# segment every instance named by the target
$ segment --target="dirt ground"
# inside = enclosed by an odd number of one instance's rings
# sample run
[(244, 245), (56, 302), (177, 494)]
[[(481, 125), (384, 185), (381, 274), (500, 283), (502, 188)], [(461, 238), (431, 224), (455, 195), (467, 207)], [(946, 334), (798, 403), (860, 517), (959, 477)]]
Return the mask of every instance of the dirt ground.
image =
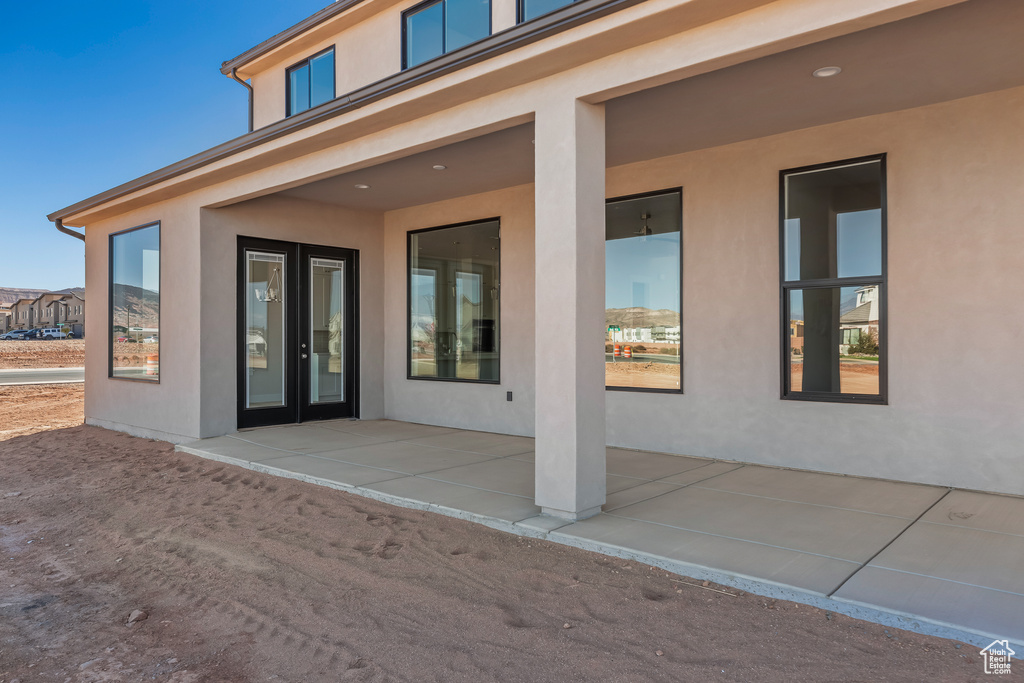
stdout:
[[(0, 436), (0, 682), (53, 681), (68, 683), (153, 680), (176, 683), (266, 681), (494, 681), (539, 683), (546, 681), (984, 681), (978, 648), (893, 629), (652, 570), (649, 566), (510, 535), (434, 514), (395, 508), (352, 495), (175, 453), (170, 445), (80, 425), (82, 417), (81, 386), (0, 388), (1, 418), (8, 437)], [(135, 609), (149, 617), (130, 626), (125, 623)], [(54, 391), (71, 392), (58, 403)]]
[(680, 366), (676, 364), (665, 363), (617, 362), (606, 362), (606, 386), (634, 387), (668, 389), (679, 389), (680, 381)]
[(47, 340), (0, 340), (0, 369), (39, 368), (84, 367), (85, 339)]
[[(840, 390), (844, 393), (879, 394), (879, 367), (877, 363), (864, 363), (840, 362)], [(791, 367), (791, 391), (802, 391), (803, 363), (792, 363)]]

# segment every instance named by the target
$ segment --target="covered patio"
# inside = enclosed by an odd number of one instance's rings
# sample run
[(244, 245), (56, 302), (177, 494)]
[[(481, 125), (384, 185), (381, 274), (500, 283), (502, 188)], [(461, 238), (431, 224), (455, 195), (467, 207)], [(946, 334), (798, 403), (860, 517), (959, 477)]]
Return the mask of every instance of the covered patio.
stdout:
[(983, 646), (998, 636), (1024, 643), (1024, 576), (1018, 571), (1024, 554), (1024, 499), (948, 488), (818, 473), (607, 447), (607, 501), (599, 515), (575, 522), (542, 514), (534, 499), (534, 439), (386, 420), (339, 420), (312, 424), (255, 429), (178, 446), (179, 451), (273, 475), (289, 477), (398, 505), (470, 520), (502, 530), (639, 561), (680, 574), (925, 633), (955, 638)]

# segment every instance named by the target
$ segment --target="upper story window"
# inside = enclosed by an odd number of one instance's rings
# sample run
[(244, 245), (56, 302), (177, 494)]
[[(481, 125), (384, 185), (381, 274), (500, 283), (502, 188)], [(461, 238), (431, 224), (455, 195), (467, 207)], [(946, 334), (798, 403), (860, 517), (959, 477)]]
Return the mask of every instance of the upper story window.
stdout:
[(412, 67), (486, 37), (491, 34), (491, 0), (429, 0), (403, 13), (403, 69)]
[(335, 56), (333, 47), (308, 58), (287, 69), (287, 116), (291, 116), (333, 99), (335, 95)]
[(522, 22), (530, 20), (548, 13), (565, 6), (573, 4), (574, 0), (518, 0), (518, 22)]
[(783, 172), (781, 189), (783, 208), (781, 229), (783, 330), (783, 354), (784, 398), (873, 403), (884, 403), (886, 392), (886, 233), (885, 160), (884, 155)]

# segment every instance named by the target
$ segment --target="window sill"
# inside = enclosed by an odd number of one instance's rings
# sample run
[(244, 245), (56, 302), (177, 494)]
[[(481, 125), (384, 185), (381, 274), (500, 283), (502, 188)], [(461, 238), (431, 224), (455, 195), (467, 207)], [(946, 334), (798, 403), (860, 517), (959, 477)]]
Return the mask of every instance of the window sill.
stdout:
[(653, 388), (637, 387), (605, 386), (606, 391), (620, 392), (639, 393), (673, 394), (681, 395), (685, 392), (681, 389), (673, 389)]
[(821, 402), (851, 404), (878, 405), (888, 405), (887, 398), (883, 395), (832, 394), (830, 393), (802, 393), (791, 393), (782, 395), (780, 400), (787, 401), (814, 402)]

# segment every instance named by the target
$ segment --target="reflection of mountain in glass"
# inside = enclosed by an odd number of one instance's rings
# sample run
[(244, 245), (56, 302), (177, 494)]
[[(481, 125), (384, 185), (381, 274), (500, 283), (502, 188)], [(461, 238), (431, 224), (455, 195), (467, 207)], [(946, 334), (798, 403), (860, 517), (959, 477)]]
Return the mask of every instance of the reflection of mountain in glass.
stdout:
[(139, 327), (149, 330), (156, 330), (159, 326), (159, 293), (136, 286), (124, 284), (113, 284), (113, 326), (126, 328), (130, 326), (134, 328)]
[(617, 326), (624, 328), (653, 327), (671, 327), (678, 326), (680, 321), (680, 312), (669, 309), (660, 309), (654, 310), (643, 307), (631, 307), (627, 308), (606, 308), (606, 327)]

